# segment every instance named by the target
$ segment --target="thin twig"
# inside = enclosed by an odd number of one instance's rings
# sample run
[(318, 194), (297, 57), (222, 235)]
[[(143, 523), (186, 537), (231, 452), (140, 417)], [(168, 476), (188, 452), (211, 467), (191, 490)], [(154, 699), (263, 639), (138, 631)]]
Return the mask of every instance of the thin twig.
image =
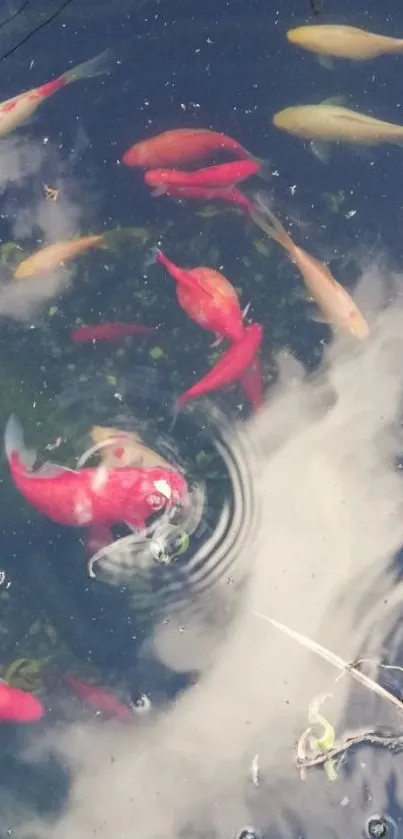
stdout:
[(375, 681), (350, 664), (339, 656), (308, 637), (269, 617), (259, 612), (252, 610), (253, 615), (269, 623), (280, 630), (285, 634), (292, 638), (303, 646), (315, 653), (344, 673), (350, 674), (354, 679), (377, 695), (391, 704), (400, 711), (403, 711), (403, 703), (389, 691), (384, 688)]
[(366, 744), (377, 745), (389, 748), (394, 752), (398, 752), (403, 749), (403, 733), (390, 735), (373, 732), (366, 732), (359, 735), (353, 736), (349, 738), (343, 743), (311, 757), (304, 757), (297, 753), (297, 768), (304, 769), (325, 764), (329, 759), (333, 759), (342, 755), (352, 747)]

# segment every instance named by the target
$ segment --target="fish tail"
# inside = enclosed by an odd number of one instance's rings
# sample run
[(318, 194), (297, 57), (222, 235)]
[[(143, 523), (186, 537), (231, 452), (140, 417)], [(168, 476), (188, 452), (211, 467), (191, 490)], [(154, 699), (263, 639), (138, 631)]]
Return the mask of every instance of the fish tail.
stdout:
[(64, 73), (63, 77), (66, 84), (85, 78), (90, 78), (109, 73), (113, 64), (115, 58), (115, 54), (113, 48), (109, 48), (97, 56), (92, 58)]
[(177, 421), (178, 415), (182, 406), (181, 406), (180, 402), (180, 398), (178, 397), (174, 402), (172, 410), (172, 417), (171, 422), (169, 426), (168, 431), (170, 433), (172, 432), (175, 426)]
[(23, 431), (22, 427), (16, 416), (13, 413), (9, 418), (5, 428), (4, 439), (4, 444), (7, 460), (10, 462), (13, 453), (17, 453), (26, 469), (32, 469), (36, 459), (36, 451), (28, 449), (25, 446)]
[(148, 267), (149, 267), (159, 261), (158, 258), (161, 253), (160, 247), (156, 246), (149, 250), (144, 259), (143, 264), (143, 270), (146, 271)]
[(251, 155), (250, 159), (254, 162), (260, 166), (260, 170), (256, 173), (256, 177), (258, 177), (264, 181), (268, 182), (272, 180), (272, 165), (270, 160)]
[(271, 238), (278, 242), (284, 249), (290, 253), (294, 250), (294, 244), (291, 238), (280, 221), (272, 211), (260, 194), (255, 197), (255, 203), (252, 208), (250, 214), (255, 223)]

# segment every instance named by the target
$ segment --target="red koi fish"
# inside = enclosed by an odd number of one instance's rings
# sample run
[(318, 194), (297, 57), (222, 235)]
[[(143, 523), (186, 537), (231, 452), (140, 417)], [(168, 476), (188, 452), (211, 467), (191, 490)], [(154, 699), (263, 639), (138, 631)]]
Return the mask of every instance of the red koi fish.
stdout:
[(133, 721), (134, 717), (133, 711), (113, 694), (107, 690), (97, 685), (90, 683), (68, 674), (61, 674), (61, 678), (65, 684), (69, 686), (76, 695), (94, 709), (103, 714), (117, 718), (123, 721)]
[(238, 379), (248, 369), (255, 359), (263, 337), (263, 327), (259, 324), (251, 324), (244, 329), (243, 337), (229, 348), (215, 365), (202, 379), (179, 396), (178, 403), (181, 408), (190, 400), (210, 392), (230, 385)]
[(39, 470), (31, 471), (37, 455), (25, 449), (21, 427), (16, 418), (11, 416), (5, 429), (5, 448), (12, 478), (25, 500), (50, 519), (65, 526), (90, 527), (90, 536), (99, 547), (100, 536), (105, 537), (106, 528), (122, 522), (135, 529), (144, 527), (147, 520), (152, 514), (169, 506), (186, 503), (188, 496), (187, 484), (182, 475), (173, 469), (146, 467), (110, 468), (104, 464), (97, 468), (70, 469), (53, 463), (45, 463)]
[(216, 153), (221, 151), (241, 160), (246, 160), (252, 157), (248, 151), (238, 142), (225, 134), (207, 129), (196, 129), (182, 128), (169, 130), (143, 141), (138, 142), (126, 151), (122, 158), (123, 163), (132, 167), (141, 167), (147, 169), (154, 169), (162, 167), (173, 167), (213, 160)]
[(238, 341), (244, 334), (243, 315), (236, 291), (222, 273), (207, 267), (199, 267), (191, 269), (184, 269), (171, 262), (159, 249), (156, 254), (156, 261), (164, 265), (177, 284), (176, 293), (179, 304), (190, 317), (200, 326), (205, 329), (213, 332), (220, 337), (226, 338), (232, 341)]
[(157, 189), (162, 194), (170, 187), (199, 187), (208, 188), (233, 186), (257, 174), (261, 168), (260, 162), (249, 159), (230, 162), (197, 170), (192, 172), (188, 172), (175, 169), (155, 169), (147, 171), (143, 177), (146, 184)]
[[(238, 207), (250, 218), (252, 213), (256, 211), (255, 205), (239, 190), (235, 187), (226, 188), (220, 187), (205, 188), (203, 187), (186, 187), (168, 186), (164, 193), (170, 197), (179, 200), (196, 200), (204, 202), (213, 201), (223, 201), (226, 203), (233, 204)], [(158, 191), (154, 195), (160, 195)]]
[(118, 340), (127, 336), (136, 335), (146, 335), (154, 332), (154, 329), (138, 324), (133, 324), (114, 322), (116, 323), (104, 323), (92, 326), (88, 325), (82, 326), (75, 330), (71, 334), (71, 340), (75, 342), (108, 341)]
[(114, 55), (112, 49), (108, 49), (101, 54), (75, 67), (53, 80), (36, 88), (24, 92), (12, 98), (0, 103), (0, 136), (4, 136), (17, 128), (31, 117), (40, 105), (53, 94), (70, 83), (86, 78), (90, 78), (110, 72)]
[(37, 721), (43, 717), (45, 713), (45, 709), (42, 703), (32, 694), (12, 686), (1, 680), (0, 681), (0, 722), (23, 723), (27, 723)]

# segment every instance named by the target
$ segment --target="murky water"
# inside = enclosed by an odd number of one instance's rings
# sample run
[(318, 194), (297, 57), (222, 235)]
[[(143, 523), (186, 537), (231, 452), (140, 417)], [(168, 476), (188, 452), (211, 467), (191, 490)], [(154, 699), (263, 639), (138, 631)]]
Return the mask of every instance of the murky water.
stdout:
[[(69, 77), (30, 100), (21, 119), (21, 100), (0, 110), (0, 375), (2, 428), (13, 413), (25, 439), (24, 457), (35, 447), (39, 501), (30, 504), (3, 457), (0, 493), (2, 512), (0, 599), (1, 677), (44, 704), (41, 719), (24, 722), (13, 695), (14, 722), (0, 696), (0, 837), (87, 839), (91, 835), (174, 839), (191, 835), (223, 839), (402, 836), (402, 690), (400, 610), (403, 519), (401, 408), (402, 382), (401, 153), (400, 145), (339, 143), (325, 150), (273, 126), (273, 115), (287, 106), (331, 102), (396, 124), (401, 122), (400, 54), (363, 61), (318, 62), (313, 54), (286, 41), (286, 31), (302, 24), (345, 24), (403, 38), (403, 12), (400, 8), (295, 0), (283, 10), (257, 0), (195, 4), (134, 0), (115, 3), (13, 1), (0, 8), (0, 60), (3, 101), (47, 83), (109, 49), (80, 79)], [(181, 127), (223, 132), (263, 163), (259, 174), (237, 185), (246, 198), (268, 202), (298, 245), (327, 265), (365, 315), (371, 336), (361, 343), (315, 319), (318, 311), (294, 263), (229, 196), (152, 195), (141, 167), (125, 165), (122, 157), (135, 142)], [(182, 307), (173, 275), (156, 261), (156, 247), (179, 267), (220, 270), (236, 290), (245, 321), (264, 327), (259, 354), (265, 399), (255, 413), (245, 383), (238, 380), (178, 409), (178, 398), (218, 362), (230, 346)], [(110, 471), (124, 456), (124, 468), (162, 467), (147, 497), (151, 512), (141, 526), (120, 487), (122, 515), (107, 521), (112, 530), (92, 548), (88, 509), (74, 496), (74, 526), (63, 526), (58, 486), (84, 464), (110, 507), (117, 490), (105, 491)], [(42, 247), (91, 236), (80, 254), (61, 252), (52, 265), (41, 261), (34, 271), (27, 260)], [(82, 327), (118, 324), (117, 334), (84, 342)], [(173, 470), (189, 493), (176, 501), (168, 482)], [(99, 447), (99, 428), (113, 435)], [(223, 153), (203, 165), (233, 160)]]

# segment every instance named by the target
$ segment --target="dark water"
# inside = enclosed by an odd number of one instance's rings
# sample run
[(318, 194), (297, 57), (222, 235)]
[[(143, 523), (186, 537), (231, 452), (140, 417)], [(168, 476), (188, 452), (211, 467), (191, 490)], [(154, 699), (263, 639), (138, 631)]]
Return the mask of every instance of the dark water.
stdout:
[[(312, 20), (309, 0), (295, 0), (278, 10), (266, 0), (134, 2), (107, 4), (72, 2), (47, 24), (57, 5), (30, 1), (0, 31), (1, 100), (36, 86), (112, 46), (116, 57), (111, 74), (73, 84), (49, 99), (17, 134), (27, 151), (25, 162), (10, 182), (2, 171), (1, 244), (17, 241), (26, 256), (51, 234), (53, 238), (131, 228), (130, 236), (107, 251), (90, 251), (72, 268), (74, 283), (64, 294), (55, 294), (22, 319), (2, 306), (0, 346), (1, 419), (3, 426), (12, 411), (22, 420), (27, 438), (45, 455), (47, 443), (64, 438), (54, 458), (70, 466), (88, 445), (87, 430), (94, 423), (142, 431), (149, 446), (158, 443), (206, 493), (203, 515), (179, 564), (147, 575), (134, 600), (131, 586), (89, 580), (81, 533), (56, 526), (24, 504), (11, 483), (5, 462), (0, 490), (4, 519), (2, 527), (1, 660), (4, 672), (17, 657), (39, 662), (38, 683), (20, 682), (36, 690), (50, 709), (45, 721), (28, 732), (4, 725), (0, 732), (0, 762), (7, 824), (3, 835), (21, 827), (20, 819), (10, 815), (9, 797), (27, 809), (57, 818), (68, 798), (70, 769), (52, 758), (39, 767), (19, 755), (25, 743), (51, 725), (86, 715), (81, 705), (68, 706), (56, 674), (69, 671), (103, 683), (133, 702), (145, 695), (162, 708), (199, 679), (197, 667), (180, 676), (144, 653), (147, 637), (166, 604), (201, 596), (217, 573), (231, 574), (225, 555), (241, 545), (254, 513), (254, 502), (225, 443), (230, 421), (251, 415), (240, 390), (235, 387), (217, 402), (222, 410), (215, 422), (204, 408), (179, 418), (171, 431), (176, 396), (204, 373), (213, 357), (210, 335), (197, 327), (176, 304), (173, 283), (160, 266), (150, 265), (147, 256), (158, 241), (172, 260), (184, 265), (208, 264), (223, 271), (240, 293), (243, 306), (251, 302), (248, 317), (263, 324), (262, 365), (268, 390), (276, 374), (273, 353), (284, 346), (312, 370), (319, 362), (330, 331), (310, 320), (311, 304), (300, 294), (294, 271), (277, 251), (261, 252), (259, 232), (238, 213), (223, 211), (203, 215), (203, 205), (177, 204), (165, 197), (151, 198), (140, 173), (118, 162), (126, 149), (136, 141), (173, 127), (208, 127), (234, 137), (256, 156), (269, 160), (272, 177), (265, 187), (282, 217), (288, 216), (301, 243), (314, 239), (317, 256), (330, 261), (347, 287), (355, 285), (357, 266), (348, 256), (359, 247), (369, 255), (378, 241), (387, 249), (392, 266), (402, 259), (401, 148), (388, 146), (361, 156), (353, 150), (335, 149), (330, 165), (322, 165), (304, 144), (271, 128), (272, 114), (288, 105), (344, 94), (349, 105), (394, 123), (402, 120), (401, 56), (352, 67), (343, 61), (333, 73), (319, 66), (311, 55), (293, 49), (284, 38), (287, 28)], [(317, 21), (350, 23), (391, 34), (403, 33), (403, 9), (371, 3), (352, 4), (325, 0)], [(69, 335), (79, 322), (133, 321), (159, 329), (151, 338), (135, 337), (117, 345), (73, 345)], [(192, 559), (213, 534), (223, 509), (229, 521), (219, 541), (225, 544), (223, 568), (213, 559), (205, 566)], [(400, 824), (400, 809), (390, 780), (388, 818)], [(2, 23), (19, 11), (17, 1), (0, 9)], [(390, 828), (375, 819), (371, 835), (394, 835)], [(45, 200), (43, 185), (61, 189), (57, 201)], [(290, 816), (287, 835), (300, 836), (297, 816)], [(15, 254), (2, 249), (2, 265), (6, 273)], [(243, 510), (240, 523), (233, 513), (239, 491)], [(258, 182), (244, 187), (248, 195), (262, 184)]]

